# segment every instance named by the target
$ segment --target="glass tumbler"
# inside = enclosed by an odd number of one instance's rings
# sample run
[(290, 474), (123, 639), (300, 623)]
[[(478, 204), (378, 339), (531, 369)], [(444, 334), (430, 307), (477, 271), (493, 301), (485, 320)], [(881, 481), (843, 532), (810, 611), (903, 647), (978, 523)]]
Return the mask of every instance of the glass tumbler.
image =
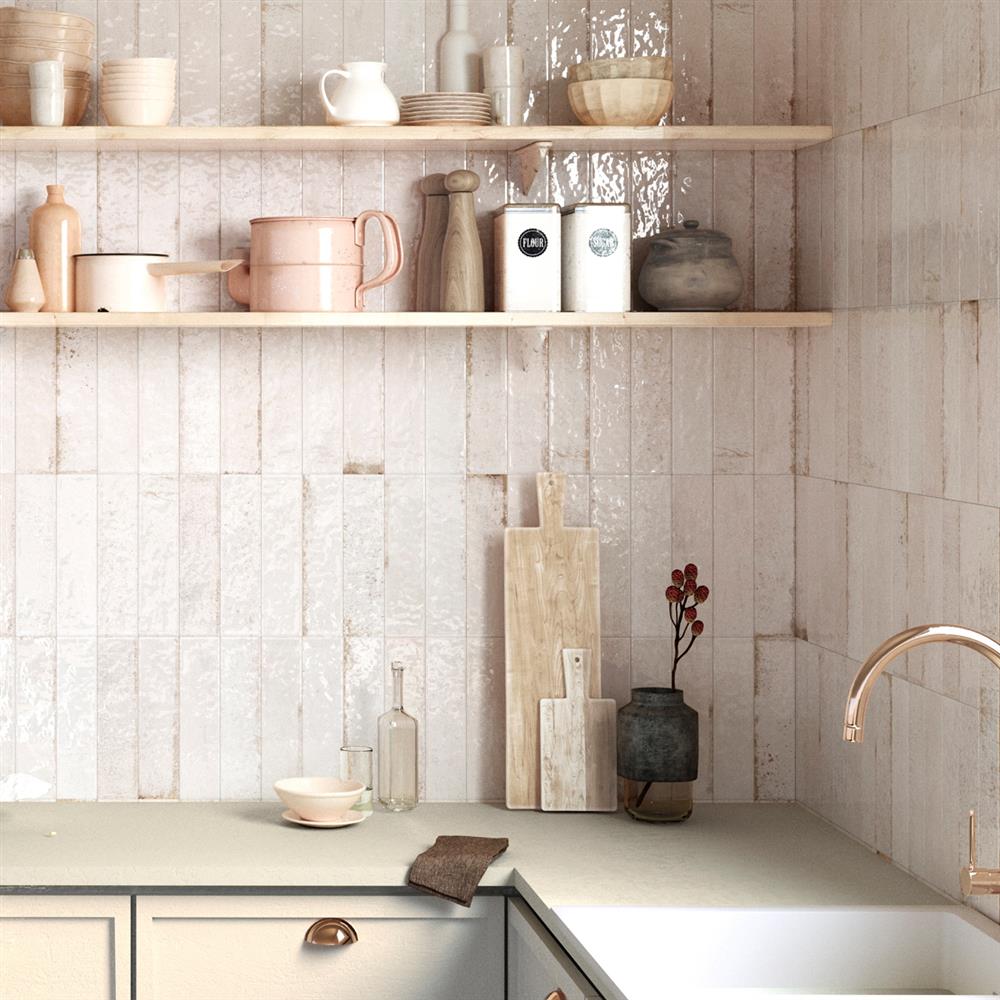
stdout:
[(373, 801), (373, 748), (369, 746), (343, 746), (340, 750), (340, 776), (342, 780), (361, 781), (365, 787), (360, 800), (351, 808), (360, 812), (372, 811)]

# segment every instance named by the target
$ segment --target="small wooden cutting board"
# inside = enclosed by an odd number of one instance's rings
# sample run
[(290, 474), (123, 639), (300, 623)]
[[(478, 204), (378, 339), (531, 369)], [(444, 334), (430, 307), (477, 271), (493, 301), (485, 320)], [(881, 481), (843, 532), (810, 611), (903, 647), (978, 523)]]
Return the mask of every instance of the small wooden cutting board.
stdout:
[(614, 699), (593, 699), (588, 696), (591, 671), (591, 654), (589, 649), (567, 649), (562, 651), (566, 697), (561, 699), (545, 698), (540, 701), (541, 808), (546, 811), (615, 811), (617, 807), (616, 753), (615, 741), (616, 705)]

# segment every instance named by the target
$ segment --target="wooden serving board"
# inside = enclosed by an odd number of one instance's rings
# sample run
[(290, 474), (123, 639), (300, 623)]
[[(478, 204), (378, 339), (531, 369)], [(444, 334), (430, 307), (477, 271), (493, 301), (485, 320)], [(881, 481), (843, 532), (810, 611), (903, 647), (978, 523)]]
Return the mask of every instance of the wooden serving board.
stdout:
[(540, 700), (541, 808), (546, 811), (615, 811), (617, 807), (615, 724), (616, 705), (614, 699), (592, 699), (587, 694), (591, 679), (591, 654), (589, 649), (566, 649), (562, 653), (566, 698)]
[(595, 528), (563, 527), (564, 473), (539, 473), (537, 481), (540, 528), (508, 528), (505, 533), (506, 741), (506, 800), (508, 808), (539, 809), (541, 802), (539, 724), (539, 701), (544, 698), (561, 698), (565, 689), (561, 654), (564, 649), (590, 649), (593, 666), (587, 692), (590, 697), (599, 697), (601, 672), (598, 533)]

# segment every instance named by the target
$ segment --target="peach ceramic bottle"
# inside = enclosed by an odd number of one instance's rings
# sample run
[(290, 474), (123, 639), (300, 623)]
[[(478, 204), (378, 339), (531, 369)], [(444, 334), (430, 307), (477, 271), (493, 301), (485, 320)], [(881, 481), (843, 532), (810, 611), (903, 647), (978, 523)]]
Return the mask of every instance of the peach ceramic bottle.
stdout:
[(47, 185), (47, 201), (32, 213), (29, 228), (30, 245), (35, 257), (45, 294), (44, 312), (71, 312), (75, 309), (73, 255), (81, 252), (81, 226), (79, 214), (65, 202), (63, 185)]

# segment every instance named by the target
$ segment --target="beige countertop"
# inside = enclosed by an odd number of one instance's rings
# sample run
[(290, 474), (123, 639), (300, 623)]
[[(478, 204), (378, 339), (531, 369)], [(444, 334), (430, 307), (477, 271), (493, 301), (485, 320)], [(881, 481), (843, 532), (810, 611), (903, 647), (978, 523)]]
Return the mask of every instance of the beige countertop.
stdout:
[(533, 904), (547, 908), (570, 904), (714, 906), (941, 904), (943, 898), (800, 807), (792, 805), (698, 805), (690, 821), (676, 826), (639, 823), (623, 814), (545, 814), (476, 804), (422, 805), (408, 814), (376, 813), (361, 825), (335, 830), (306, 829), (282, 822), (279, 803), (59, 803), (11, 803), (0, 806), (0, 881), (4, 886), (233, 888), (238, 887), (350, 888), (404, 886), (410, 862), (441, 833), (509, 837), (511, 847), (487, 871), (483, 885), (516, 887)]

